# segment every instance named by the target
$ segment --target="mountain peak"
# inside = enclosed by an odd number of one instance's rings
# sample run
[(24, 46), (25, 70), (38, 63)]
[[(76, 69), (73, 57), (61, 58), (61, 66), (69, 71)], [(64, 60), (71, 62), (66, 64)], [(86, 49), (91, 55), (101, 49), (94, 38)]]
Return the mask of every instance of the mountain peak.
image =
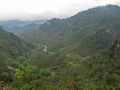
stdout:
[(120, 7), (117, 5), (108, 4), (108, 5), (105, 6), (110, 8), (113, 7)]

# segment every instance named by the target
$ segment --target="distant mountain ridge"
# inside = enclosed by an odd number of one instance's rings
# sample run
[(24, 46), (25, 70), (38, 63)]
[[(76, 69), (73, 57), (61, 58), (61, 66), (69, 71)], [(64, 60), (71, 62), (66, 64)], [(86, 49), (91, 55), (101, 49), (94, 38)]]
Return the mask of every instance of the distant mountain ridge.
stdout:
[(108, 32), (105, 31), (108, 30), (109, 30), (116, 34), (116, 38), (115, 36), (114, 39), (115, 39), (119, 38), (120, 28), (120, 7), (116, 5), (105, 5), (107, 6), (94, 7), (96, 8), (89, 9), (79, 13), (69, 18), (61, 20), (62, 19), (57, 19), (55, 18), (48, 21), (44, 24), (40, 25), (38, 28), (25, 32), (24, 31), (21, 35), (21, 38), (25, 39), (27, 41), (34, 43), (42, 43), (47, 44), (50, 48), (55, 50), (58, 49), (62, 48), (64, 52), (65, 51), (70, 52), (72, 51), (80, 53), (82, 55), (86, 55), (93, 54), (100, 50), (107, 48), (109, 48), (109, 43), (110, 45), (113, 39), (113, 35)]
[(22, 27), (28, 25), (32, 23), (37, 24), (42, 24), (48, 20), (40, 20), (28, 21), (14, 20), (7, 20), (5, 21), (0, 21), (0, 25), (6, 27), (10, 28), (17, 27)]
[(40, 20), (28, 21), (14, 20), (7, 20), (5, 21), (0, 21), (0, 25), (1, 25), (3, 29), (9, 32), (11, 32), (17, 35), (27, 29), (29, 29), (26, 27), (30, 27), (29, 26), (33, 28), (34, 28), (35, 25), (35, 29), (37, 25), (38, 26), (45, 23), (47, 20)]

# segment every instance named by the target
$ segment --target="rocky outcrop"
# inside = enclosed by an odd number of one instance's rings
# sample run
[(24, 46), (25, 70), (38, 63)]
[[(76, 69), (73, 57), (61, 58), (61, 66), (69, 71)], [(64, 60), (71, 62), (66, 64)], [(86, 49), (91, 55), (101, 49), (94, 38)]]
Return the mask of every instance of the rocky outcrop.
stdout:
[(120, 38), (119, 40), (115, 40), (111, 46), (110, 49), (111, 52), (110, 57), (119, 56), (120, 56)]

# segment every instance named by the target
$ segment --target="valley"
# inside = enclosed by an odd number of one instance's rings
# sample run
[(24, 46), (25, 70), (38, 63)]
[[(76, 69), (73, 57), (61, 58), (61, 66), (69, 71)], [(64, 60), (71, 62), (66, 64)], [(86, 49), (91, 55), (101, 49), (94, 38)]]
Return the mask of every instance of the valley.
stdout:
[(120, 6), (114, 5), (108, 5), (104, 6), (101, 6), (93, 8), (80, 12), (75, 15), (65, 19), (61, 19), (55, 18), (49, 20), (27, 21), (12, 21), (0, 22), (1, 27), (0, 28), (0, 90), (4, 89), (5, 90), (120, 90)]

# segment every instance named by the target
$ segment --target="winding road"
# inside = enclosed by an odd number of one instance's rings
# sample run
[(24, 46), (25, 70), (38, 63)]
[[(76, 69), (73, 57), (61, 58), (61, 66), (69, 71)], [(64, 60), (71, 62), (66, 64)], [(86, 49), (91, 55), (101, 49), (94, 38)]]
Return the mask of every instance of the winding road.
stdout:
[(43, 51), (46, 53), (48, 48), (46, 45), (43, 45), (44, 47)]
[(43, 45), (44, 49), (43, 50), (44, 53), (53, 54), (55, 53), (53, 52), (48, 51), (48, 49), (47, 45)]

